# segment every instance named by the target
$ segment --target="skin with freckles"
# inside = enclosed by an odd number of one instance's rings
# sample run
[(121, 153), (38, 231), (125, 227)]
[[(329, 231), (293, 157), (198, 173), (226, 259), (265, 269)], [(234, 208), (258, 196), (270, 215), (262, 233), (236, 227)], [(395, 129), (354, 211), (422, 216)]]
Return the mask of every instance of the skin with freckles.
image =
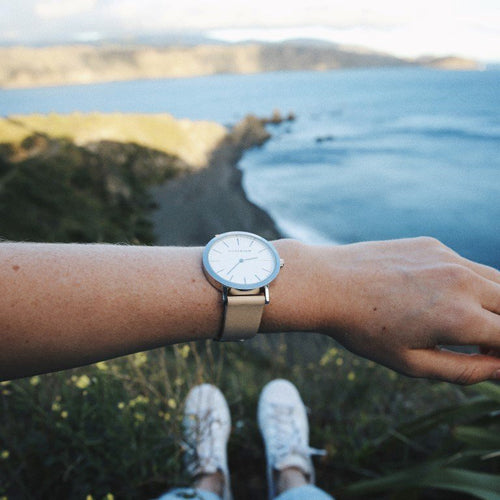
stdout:
[[(321, 332), (335, 339), (352, 351), (407, 375), (434, 378), (465, 384), (500, 377), (500, 274), (497, 270), (468, 261), (434, 239), (418, 238), (338, 246), (311, 246), (292, 240), (280, 240), (273, 243), (286, 263), (276, 280), (270, 285), (271, 303), (265, 307), (260, 333), (302, 331), (307, 342), (307, 332)], [(205, 278), (201, 264), (202, 248), (118, 246), (111, 245), (0, 243), (0, 378), (7, 379), (69, 368), (164, 345), (216, 337), (220, 329), (223, 311), (221, 295)], [(483, 354), (471, 355), (459, 354), (442, 349), (448, 345), (479, 345)]]

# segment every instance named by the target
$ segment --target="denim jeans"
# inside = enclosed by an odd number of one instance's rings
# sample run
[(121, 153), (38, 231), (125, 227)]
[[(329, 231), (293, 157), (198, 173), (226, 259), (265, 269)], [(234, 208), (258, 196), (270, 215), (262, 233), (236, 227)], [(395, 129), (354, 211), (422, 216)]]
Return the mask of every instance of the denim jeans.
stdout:
[[(275, 500), (333, 500), (333, 497), (316, 487), (312, 485), (308, 485), (291, 489), (279, 495)], [(221, 500), (219, 496), (211, 492), (203, 490), (198, 490), (191, 488), (181, 488), (170, 491), (157, 499), (160, 500), (179, 500), (183, 499), (204, 500)]]

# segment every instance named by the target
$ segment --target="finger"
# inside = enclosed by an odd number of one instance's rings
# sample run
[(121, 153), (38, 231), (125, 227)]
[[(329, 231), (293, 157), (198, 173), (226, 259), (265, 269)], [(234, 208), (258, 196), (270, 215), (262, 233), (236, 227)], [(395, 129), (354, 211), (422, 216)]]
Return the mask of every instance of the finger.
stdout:
[(410, 352), (408, 356), (408, 374), (413, 376), (436, 379), (464, 385), (472, 384), (487, 380), (496, 380), (500, 379), (500, 359), (490, 356), (479, 354), (466, 354), (453, 352), (442, 349), (432, 349), (427, 350), (415, 350)]
[(476, 283), (476, 290), (479, 298), (483, 307), (487, 310), (500, 315), (500, 285), (488, 279), (484, 278), (480, 278)]
[(500, 271), (492, 267), (474, 262), (467, 259), (463, 258), (464, 265), (478, 274), (483, 277), (500, 285)]
[(450, 312), (450, 316), (445, 322), (445, 327), (434, 338), (434, 345), (474, 345), (487, 346), (491, 349), (496, 349), (500, 350), (500, 315), (489, 311), (477, 304), (470, 306), (459, 306)]
[(475, 332), (476, 342), (477, 345), (486, 346), (494, 350), (500, 350), (500, 315), (483, 309), (483, 312), (480, 316), (480, 320), (474, 328)]
[(480, 353), (486, 355), (495, 357), (500, 358), (500, 350), (494, 349), (489, 346), (480, 346)]

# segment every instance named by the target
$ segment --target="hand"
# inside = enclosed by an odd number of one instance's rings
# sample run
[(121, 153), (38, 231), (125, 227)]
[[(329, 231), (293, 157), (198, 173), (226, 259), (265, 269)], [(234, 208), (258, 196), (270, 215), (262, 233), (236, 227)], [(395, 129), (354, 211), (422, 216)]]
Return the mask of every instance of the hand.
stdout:
[[(500, 273), (494, 269), (466, 260), (433, 238), (419, 238), (381, 242), (373, 242), (334, 247), (309, 247), (316, 256), (314, 276), (319, 277), (316, 284), (317, 315), (321, 318), (320, 330), (333, 337), (353, 352), (378, 362), (407, 375), (440, 379), (463, 384), (475, 383), (487, 379), (500, 379)], [(482, 354), (462, 354), (443, 349), (447, 345), (480, 345)]]

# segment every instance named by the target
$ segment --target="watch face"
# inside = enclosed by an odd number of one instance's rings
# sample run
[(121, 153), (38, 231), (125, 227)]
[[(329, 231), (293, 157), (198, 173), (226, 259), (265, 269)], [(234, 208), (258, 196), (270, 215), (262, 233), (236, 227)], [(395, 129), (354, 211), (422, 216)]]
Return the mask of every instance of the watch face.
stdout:
[(206, 272), (219, 283), (226, 286), (242, 290), (250, 290), (264, 286), (271, 282), (278, 274), (280, 267), (280, 258), (273, 245), (261, 237), (251, 233), (243, 232), (228, 232), (215, 237), (206, 246), (203, 255), (203, 262)]

